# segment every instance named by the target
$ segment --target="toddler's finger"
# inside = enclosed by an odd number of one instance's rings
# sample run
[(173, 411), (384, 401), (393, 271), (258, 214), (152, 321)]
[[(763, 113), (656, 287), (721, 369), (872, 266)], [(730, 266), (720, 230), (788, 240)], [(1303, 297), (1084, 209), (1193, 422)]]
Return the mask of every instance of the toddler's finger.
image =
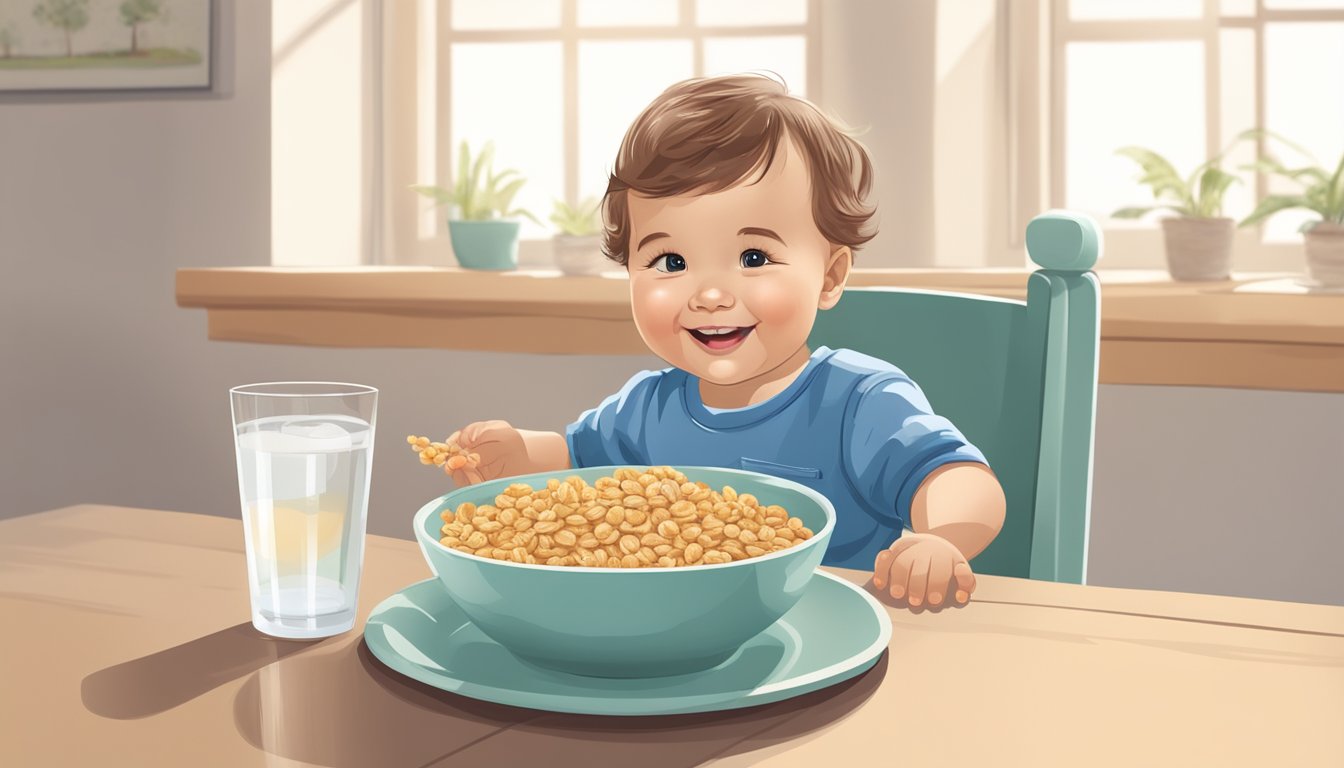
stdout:
[(503, 422), (499, 420), (488, 420), (475, 422), (469, 425), (462, 430), (464, 440), (469, 441), (462, 447), (470, 447), (474, 446), (481, 441), (484, 432), (499, 425), (503, 424), (507, 426), (507, 422)]
[(482, 423), (483, 422), (472, 422), (460, 430), (460, 436), (458, 444), (464, 448), (469, 448), (473, 447), (476, 441), (476, 435)]
[(455, 486), (459, 488), (465, 487), (471, 484), (465, 473), (462, 469), (459, 469), (452, 471), (451, 476)]
[(952, 585), (954, 560), (949, 556), (941, 553), (931, 558), (928, 570), (927, 593), (927, 601), (930, 606), (937, 607), (942, 605)]
[(961, 561), (956, 563), (953, 569), (953, 573), (956, 584), (956, 591), (955, 598), (958, 603), (966, 603), (976, 587), (976, 580), (973, 571), (967, 562)]
[(460, 442), (462, 431), (461, 429), (455, 431), (449, 436), (445, 442), (451, 444), (456, 443), (460, 446)]
[(918, 543), (919, 539), (911, 535), (903, 535), (887, 548), (896, 556), (911, 546)]
[(487, 445), (483, 447), (478, 454), (479, 460), (475, 462), (475, 467), (484, 478), (491, 479), (497, 478), (503, 474), (504, 460), (509, 457), (504, 453), (493, 450), (491, 446)]
[(910, 573), (917, 556), (917, 548), (908, 547), (897, 553), (889, 570), (889, 592), (892, 598), (897, 600), (904, 599), (908, 593), (908, 585)]
[(926, 554), (920, 554), (915, 557), (911, 566), (906, 593), (907, 603), (912, 607), (919, 607), (925, 603), (929, 575), (930, 557)]
[(880, 590), (885, 588), (890, 579), (889, 571), (891, 565), (895, 558), (895, 554), (890, 549), (879, 552), (875, 559), (873, 584), (874, 588)]
[(484, 478), (480, 472), (475, 468), (469, 465), (462, 470), (466, 475), (471, 484), (475, 484), (484, 482)]
[(487, 445), (491, 443), (500, 441), (502, 437), (513, 431), (512, 427), (506, 424), (503, 425), (497, 424), (496, 425), (482, 430), (477, 434), (477, 445)]

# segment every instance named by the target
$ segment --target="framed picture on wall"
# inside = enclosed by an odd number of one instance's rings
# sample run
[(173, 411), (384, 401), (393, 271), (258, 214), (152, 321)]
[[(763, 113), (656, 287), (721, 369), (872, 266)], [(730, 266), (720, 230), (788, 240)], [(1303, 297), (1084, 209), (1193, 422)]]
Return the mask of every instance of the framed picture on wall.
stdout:
[(0, 92), (86, 91), (211, 89), (212, 83), (213, 0), (0, 0)]

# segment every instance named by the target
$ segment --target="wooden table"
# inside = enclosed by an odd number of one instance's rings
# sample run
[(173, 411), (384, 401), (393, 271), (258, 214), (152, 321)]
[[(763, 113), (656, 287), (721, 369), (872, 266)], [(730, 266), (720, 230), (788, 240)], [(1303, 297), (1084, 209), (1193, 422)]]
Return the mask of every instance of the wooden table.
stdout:
[[(5, 618), (0, 657), (0, 765), (119, 765), (544, 766), (836, 765), (1344, 765), (1344, 608), (982, 577), (975, 601), (965, 608), (916, 613), (890, 606), (894, 630), (889, 654), (857, 680), (794, 700), (752, 709), (696, 716), (608, 718), (553, 714), (477, 702), (418, 684), (386, 669), (370, 655), (358, 631), (312, 643), (270, 639), (251, 628), (240, 521), (184, 513), (83, 505), (0, 522), (0, 602)], [(369, 537), (360, 617), (395, 590), (430, 575), (414, 542)], [(835, 571), (859, 585), (868, 580), (862, 571)]]

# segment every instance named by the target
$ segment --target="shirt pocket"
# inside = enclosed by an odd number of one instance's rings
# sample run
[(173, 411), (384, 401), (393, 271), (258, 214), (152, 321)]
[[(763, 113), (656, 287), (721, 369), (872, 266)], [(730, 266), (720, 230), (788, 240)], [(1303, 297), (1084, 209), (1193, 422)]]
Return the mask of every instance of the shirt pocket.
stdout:
[(802, 479), (819, 479), (823, 476), (821, 470), (816, 468), (796, 466), (746, 457), (740, 457), (740, 469), (773, 475), (778, 477)]

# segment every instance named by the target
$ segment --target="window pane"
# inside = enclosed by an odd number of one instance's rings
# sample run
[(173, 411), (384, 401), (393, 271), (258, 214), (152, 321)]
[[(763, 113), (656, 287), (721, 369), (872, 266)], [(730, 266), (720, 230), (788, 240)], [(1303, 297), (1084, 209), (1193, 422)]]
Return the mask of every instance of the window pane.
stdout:
[(559, 26), (561, 15), (561, 0), (452, 0), (452, 28), (463, 30), (537, 28), (554, 28)]
[(1070, 0), (1070, 17), (1075, 20), (1173, 19), (1201, 18), (1203, 0)]
[[(1256, 120), (1254, 83), (1256, 70), (1254, 30), (1230, 28), (1220, 30), (1220, 71), (1221, 139), (1224, 149), (1242, 132), (1255, 126)], [(1255, 172), (1240, 169), (1255, 162), (1255, 142), (1242, 141), (1236, 143), (1221, 164), (1222, 169), (1238, 176), (1242, 182), (1230, 186), (1224, 198), (1224, 215), (1237, 219), (1243, 218), (1253, 210), (1256, 186)]]
[(1114, 153), (1121, 147), (1135, 145), (1161, 153), (1184, 176), (1205, 159), (1204, 73), (1202, 43), (1183, 41), (1109, 43), (1070, 43), (1066, 49), (1066, 88), (1065, 205), (1105, 217), (1119, 207), (1149, 204), (1153, 199), (1147, 187), (1137, 184), (1139, 172), (1135, 162)]
[(779, 37), (706, 37), (704, 41), (704, 73), (708, 76), (749, 72), (756, 72), (781, 77), (791, 93), (801, 96), (806, 95), (806, 39), (800, 35)]
[(1221, 0), (1220, 5), (1220, 12), (1222, 16), (1237, 17), (1245, 17), (1255, 15), (1256, 0)]
[(805, 23), (807, 19), (807, 0), (696, 0), (695, 22), (702, 26), (761, 26)]
[[(495, 143), (494, 170), (517, 169), (527, 180), (514, 202), (545, 221), (555, 197), (563, 197), (562, 84), (561, 44), (557, 42), (452, 44), (451, 146), (444, 148), (456, 163), (458, 143), (466, 139), (475, 153), (489, 140)], [(524, 219), (522, 237), (549, 237), (548, 230)]]
[[(1344, 73), (1344, 22), (1267, 23), (1265, 31), (1266, 81), (1266, 127), (1307, 149), (1328, 173), (1332, 173), (1344, 151), (1344, 86), (1340, 73)], [(1271, 218), (1265, 227), (1265, 239), (1270, 240), (1294, 239), (1300, 224), (1316, 217), (1308, 211), (1286, 211)], [(1313, 161), (1275, 142), (1270, 142), (1271, 150), (1290, 167), (1299, 167)], [(1271, 179), (1271, 192), (1295, 192), (1299, 186), (1280, 179)]]
[(608, 177), (626, 130), (647, 104), (670, 85), (693, 75), (693, 50), (690, 40), (634, 40), (628, 41), (582, 42), (579, 47), (579, 154), (577, 170), (581, 197), (599, 196), (605, 192)]
[(577, 12), (578, 24), (582, 26), (672, 26), (678, 24), (679, 10), (679, 0), (639, 0), (635, 2), (628, 0), (578, 0)]

